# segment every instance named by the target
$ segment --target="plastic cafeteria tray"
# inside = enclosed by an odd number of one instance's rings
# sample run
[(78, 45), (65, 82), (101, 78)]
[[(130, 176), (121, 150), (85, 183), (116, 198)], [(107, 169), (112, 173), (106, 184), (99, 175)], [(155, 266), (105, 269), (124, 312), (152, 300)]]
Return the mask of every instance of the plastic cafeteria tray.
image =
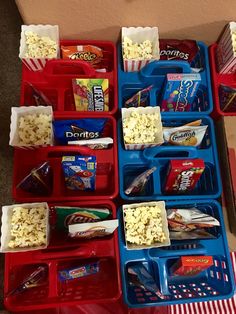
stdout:
[[(167, 73), (190, 73), (191, 71), (190, 65), (186, 62), (182, 61), (155, 61), (148, 64), (138, 72), (123, 72), (123, 63), (121, 53), (121, 47), (118, 45), (118, 76), (119, 80), (118, 82), (119, 108), (122, 108), (124, 102), (140, 90), (150, 85), (154, 85), (154, 86), (149, 93), (149, 97), (148, 106), (154, 106), (159, 105), (163, 84)], [(211, 88), (210, 72), (207, 46), (201, 42), (197, 42), (200, 49), (196, 59), (196, 66), (200, 67), (201, 83), (194, 103), (194, 112), (201, 112), (201, 114), (210, 114), (213, 109), (212, 93)], [(182, 116), (190, 112), (165, 112), (164, 114), (168, 115), (177, 114)]]
[(219, 87), (221, 84), (236, 88), (236, 73), (232, 74), (219, 74), (217, 71), (216, 62), (216, 58), (215, 56), (216, 52), (217, 44), (214, 44), (209, 47), (209, 49), (210, 63), (211, 67), (212, 87), (214, 103), (214, 109), (213, 113), (214, 117), (218, 118), (221, 116), (234, 116), (236, 115), (236, 111), (232, 111), (226, 112), (222, 111), (220, 106), (219, 91)]
[[(22, 75), (21, 96), (20, 105), (35, 105), (32, 93), (32, 90), (28, 83), (32, 84), (46, 95), (53, 105), (55, 111), (61, 114), (67, 114), (71, 113), (76, 114), (74, 101), (74, 97), (72, 89), (72, 78), (103, 78), (109, 80), (109, 109), (108, 114), (115, 114), (118, 108), (117, 89), (117, 67), (116, 46), (111, 42), (106, 41), (72, 40), (63, 40), (60, 42), (60, 46), (80, 45), (88, 45), (88, 44), (97, 46), (103, 49), (103, 58), (99, 67), (105, 69), (107, 72), (98, 72), (86, 62), (75, 60), (66, 60), (60, 59), (48, 61), (44, 70), (35, 72), (31, 71), (23, 64), (22, 67)], [(96, 115), (100, 116), (104, 114), (104, 112), (95, 112)]]
[[(121, 271), (123, 292), (123, 296), (125, 301), (129, 307), (160, 306), (194, 302), (211, 301), (233, 297), (235, 285), (228, 247), (221, 206), (215, 200), (195, 201), (187, 200), (189, 201), (169, 202), (166, 203), (166, 208), (187, 208), (196, 207), (200, 210), (213, 216), (221, 222), (221, 227), (214, 227), (211, 231), (217, 239), (185, 241), (173, 241), (169, 247), (165, 247), (142, 250), (127, 250), (125, 245), (122, 209), (119, 210), (119, 217), (120, 221), (119, 228), (119, 241), (121, 261)], [(214, 262), (213, 266), (193, 277), (175, 277), (170, 273), (169, 269), (180, 257), (187, 255), (212, 255)], [(160, 290), (160, 295), (155, 294), (139, 287), (129, 285), (127, 271), (128, 267), (136, 264), (142, 264), (149, 272), (153, 276), (156, 283)]]
[[(162, 120), (163, 126), (177, 126), (185, 124), (198, 119), (202, 119), (202, 125), (208, 125), (207, 132), (200, 147), (182, 146), (168, 146), (164, 145), (151, 148), (147, 148), (143, 150), (124, 150), (121, 120), (118, 124), (118, 142), (119, 164), (119, 176), (120, 194), (123, 199), (132, 201), (141, 200), (139, 201), (156, 200), (176, 200), (193, 198), (198, 199), (218, 198), (221, 194), (222, 188), (217, 152), (215, 135), (213, 122), (211, 118), (204, 116), (199, 116), (192, 114), (181, 117), (179, 115), (171, 116), (162, 116)], [(164, 188), (168, 165), (171, 159), (187, 159), (189, 158), (202, 158), (205, 163), (205, 169), (197, 185), (194, 190), (186, 194), (166, 194)], [(140, 195), (126, 195), (124, 191), (136, 176), (137, 177), (140, 173), (154, 166), (158, 169), (151, 175), (151, 178), (148, 182), (145, 191)]]
[[(98, 239), (94, 239), (81, 241), (70, 239), (55, 230), (52, 234), (49, 247), (47, 249), (27, 252), (5, 254), (4, 298), (5, 307), (9, 310), (14, 312), (23, 311), (29, 311), (66, 306), (97, 303), (115, 301), (121, 296), (118, 246), (117, 231), (111, 236)], [(47, 268), (48, 277), (45, 285), (27, 290), (23, 293), (16, 295), (8, 295), (11, 290), (17, 288), (24, 278), (41, 265)], [(64, 282), (60, 282), (58, 278), (58, 270), (67, 269), (84, 265), (96, 261), (100, 261), (100, 269), (98, 273), (86, 277)], [(116, 217), (116, 209), (115, 204), (107, 200), (101, 201), (98, 200), (94, 201), (58, 203), (49, 203), (49, 206), (60, 205), (68, 206), (106, 208), (110, 209), (114, 217)]]

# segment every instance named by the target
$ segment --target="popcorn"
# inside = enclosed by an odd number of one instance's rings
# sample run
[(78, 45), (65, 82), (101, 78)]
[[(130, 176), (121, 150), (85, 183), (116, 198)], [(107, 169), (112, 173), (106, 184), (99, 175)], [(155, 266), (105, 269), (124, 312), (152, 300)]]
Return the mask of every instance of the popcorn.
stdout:
[(156, 138), (156, 134), (162, 132), (162, 126), (160, 122), (160, 116), (161, 115), (156, 112), (151, 114), (151, 113), (147, 114), (143, 113), (139, 113), (136, 111), (132, 111), (130, 115), (130, 116), (127, 117), (123, 119), (123, 129), (124, 139), (125, 143), (130, 144), (131, 144), (154, 143)]
[(40, 36), (36, 33), (32, 31), (25, 31), (26, 44), (26, 48), (25, 57), (28, 58), (56, 58), (57, 56), (57, 43), (53, 40), (51, 39), (47, 36)]
[(165, 242), (167, 239), (165, 233), (163, 229), (162, 213), (162, 209), (157, 205), (152, 205), (148, 206), (147, 205), (134, 208), (124, 208), (124, 217), (126, 237), (127, 242), (139, 245), (147, 245), (149, 246), (158, 242), (161, 243)]
[(151, 41), (150, 40), (146, 40), (139, 44), (138, 43), (134, 43), (131, 39), (126, 36), (125, 36), (123, 40), (123, 57), (124, 59), (128, 59), (149, 60), (153, 58), (153, 45)]
[(10, 233), (11, 239), (8, 244), (9, 249), (33, 247), (39, 247), (43, 245), (46, 245), (47, 241), (47, 234), (46, 230), (47, 226), (47, 218), (46, 213), (47, 209), (43, 206), (28, 208), (20, 206), (15, 206), (12, 211), (12, 216), (10, 222)]
[(19, 118), (18, 128), (19, 142), (20, 145), (47, 145), (51, 143), (52, 125), (51, 127), (52, 122), (52, 118), (51, 115), (42, 113), (31, 113), (33, 114), (28, 114), (24, 115)]

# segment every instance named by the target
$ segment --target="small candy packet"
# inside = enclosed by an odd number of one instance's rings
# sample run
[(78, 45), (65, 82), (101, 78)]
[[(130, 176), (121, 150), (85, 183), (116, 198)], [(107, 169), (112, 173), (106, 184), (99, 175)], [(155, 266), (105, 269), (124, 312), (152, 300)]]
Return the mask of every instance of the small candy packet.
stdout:
[(92, 45), (78, 45), (76, 46), (61, 46), (62, 56), (63, 59), (67, 59), (85, 61), (93, 65), (100, 63), (103, 57), (103, 50), (100, 48), (96, 46)]
[(235, 112), (236, 110), (236, 88), (235, 88), (221, 84), (219, 88), (220, 107), (222, 111), (227, 112)]
[(110, 235), (115, 231), (118, 226), (118, 221), (119, 220), (116, 219), (112, 220), (108, 220), (89, 223), (74, 224), (70, 225), (69, 226), (69, 236), (73, 238), (78, 238), (89, 239), (97, 237), (102, 237)]
[(212, 256), (181, 256), (177, 261), (177, 262), (173, 264), (170, 268), (170, 273), (174, 276), (195, 276), (202, 272), (208, 268), (213, 265), (213, 260)]
[(96, 156), (63, 156), (62, 159), (62, 168), (64, 173), (65, 181), (66, 188), (70, 190), (94, 191), (96, 187)]
[(92, 139), (84, 140), (72, 141), (68, 141), (68, 145), (75, 145), (86, 146), (92, 149), (96, 149), (94, 150), (101, 149), (106, 149), (110, 146), (109, 145), (113, 144), (113, 139), (108, 137), (104, 138)]
[(133, 107), (138, 107), (142, 106), (144, 107), (148, 105), (147, 103), (149, 95), (149, 91), (153, 88), (153, 85), (151, 85), (139, 91), (134, 95), (126, 101), (125, 102), (125, 106), (126, 108)]
[(50, 162), (45, 162), (32, 169), (27, 176), (23, 178), (19, 184), (16, 187), (36, 195), (49, 195), (52, 193), (53, 183), (53, 174), (52, 169), (49, 163)]
[(164, 296), (159, 289), (154, 279), (144, 266), (140, 263), (128, 267), (128, 281), (130, 286), (138, 287), (144, 290), (150, 291), (156, 295), (161, 299), (167, 299), (170, 297), (168, 296)]
[(135, 178), (125, 191), (126, 196), (127, 195), (134, 194), (140, 194), (144, 191), (148, 181), (149, 181), (151, 174), (157, 169), (156, 167), (152, 167), (152, 168), (147, 170), (143, 172)]
[(175, 145), (179, 146), (183, 145), (184, 146), (198, 146), (201, 144), (206, 132), (208, 126), (198, 126), (184, 125), (182, 126), (176, 127), (172, 127), (168, 128), (168, 127), (163, 128), (163, 134), (165, 142), (166, 142), (171, 145)]
[(96, 263), (85, 264), (85, 265), (74, 268), (66, 269), (58, 271), (58, 277), (59, 281), (63, 282), (68, 280), (72, 280), (84, 277), (90, 275), (98, 273), (100, 271), (99, 262), (94, 262)]
[(107, 219), (111, 214), (111, 212), (106, 208), (85, 208), (77, 207), (55, 206), (54, 208), (56, 212), (56, 227), (57, 229), (62, 230), (68, 231), (68, 226), (71, 225), (81, 223), (86, 223), (95, 222)]
[(88, 119), (66, 120), (59, 120), (53, 121), (54, 137), (57, 144), (62, 145), (67, 145), (69, 141), (71, 145), (75, 141), (82, 140), (97, 139), (102, 137), (104, 129), (107, 119), (102, 118), (100, 119)]
[(48, 272), (46, 267), (44, 266), (39, 266), (38, 268), (25, 278), (19, 286), (13, 290), (9, 292), (8, 297), (13, 295), (17, 295), (22, 293), (29, 289), (30, 289), (44, 285), (47, 283), (47, 276)]
[(72, 80), (72, 85), (76, 110), (77, 111), (95, 111), (99, 112), (104, 111), (109, 111), (109, 80), (101, 78), (91, 79), (80, 79), (76, 78)]

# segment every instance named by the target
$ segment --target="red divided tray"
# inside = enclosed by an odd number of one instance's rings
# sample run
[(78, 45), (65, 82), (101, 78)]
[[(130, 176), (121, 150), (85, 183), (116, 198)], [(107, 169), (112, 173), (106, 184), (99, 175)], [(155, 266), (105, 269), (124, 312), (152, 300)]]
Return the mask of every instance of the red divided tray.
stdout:
[[(65, 306), (111, 302), (117, 300), (121, 294), (117, 231), (111, 236), (99, 239), (84, 240), (82, 241), (68, 239), (66, 236), (54, 233), (51, 238), (50, 245), (47, 249), (29, 252), (13, 253), (9, 253), (5, 254), (5, 266), (4, 293), (5, 307), (11, 311), (28, 311)], [(16, 288), (22, 281), (22, 280), (40, 265), (45, 265), (48, 270), (48, 282), (43, 286), (34, 288), (14, 296), (7, 296), (11, 290)], [(75, 280), (68, 281), (62, 284), (58, 279), (57, 271), (90, 263), (100, 260), (100, 273)], [(116, 217), (116, 207), (111, 201), (88, 201), (86, 202), (68, 202), (64, 205), (69, 206), (78, 206), (104, 208), (109, 208), (112, 212), (114, 217)], [(49, 206), (58, 205), (62, 205), (61, 203), (49, 203)]]
[[(105, 78), (109, 79), (109, 109), (108, 114), (115, 114), (118, 108), (117, 89), (117, 68), (116, 47), (112, 42), (100, 41), (61, 40), (60, 44), (64, 46), (77, 45), (84, 45), (89, 44), (97, 46), (103, 49), (104, 53), (104, 57), (101, 63), (101, 68), (105, 68), (107, 72), (103, 73), (98, 72), (86, 62), (74, 60), (65, 60), (61, 59), (48, 61), (45, 68), (42, 72), (35, 72), (31, 71), (22, 63), (22, 81), (20, 105), (36, 105), (32, 96), (32, 91), (27, 82), (31, 83), (45, 94), (52, 103), (55, 111), (62, 114), (71, 114), (76, 112), (75, 109), (74, 98), (72, 88), (72, 78)], [(96, 112), (96, 115), (100, 116), (104, 114), (104, 112)]]
[(212, 114), (214, 118), (218, 118), (221, 116), (236, 116), (236, 112), (223, 112), (220, 107), (219, 94), (219, 88), (220, 84), (222, 84), (236, 88), (236, 73), (232, 74), (220, 74), (217, 72), (216, 57), (216, 52), (217, 44), (214, 44), (209, 47), (210, 66), (211, 68), (212, 89), (213, 93), (214, 110)]
[[(114, 142), (111, 148), (99, 150), (92, 150), (86, 147), (82, 147), (73, 145), (67, 146), (53, 146), (30, 150), (20, 149), (21, 148), (15, 149), (14, 155), (13, 178), (13, 198), (18, 202), (53, 201), (66, 201), (91, 200), (110, 199), (115, 198), (118, 194), (118, 175), (117, 140), (117, 134), (116, 121), (111, 115), (103, 116), (103, 118), (107, 118), (107, 122), (105, 126), (103, 137), (108, 136), (113, 138)], [(65, 155), (94, 155), (97, 159), (96, 184), (96, 191), (74, 191), (66, 189), (65, 185), (64, 176), (61, 164), (61, 157)], [(17, 188), (17, 186), (21, 181), (30, 171), (32, 169), (45, 161), (49, 161), (53, 171), (53, 191), (51, 195), (47, 196), (38, 196)], [(96, 122), (97, 115), (91, 112), (82, 115), (77, 115), (76, 118), (94, 118)], [(54, 114), (54, 119), (56, 120), (72, 118), (72, 115), (60, 117), (56, 114)]]

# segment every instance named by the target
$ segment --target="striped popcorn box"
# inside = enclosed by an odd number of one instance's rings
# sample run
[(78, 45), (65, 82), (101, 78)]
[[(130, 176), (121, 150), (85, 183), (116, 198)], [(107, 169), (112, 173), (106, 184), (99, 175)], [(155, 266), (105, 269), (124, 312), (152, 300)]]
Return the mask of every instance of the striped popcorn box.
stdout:
[[(19, 57), (29, 70), (36, 71), (42, 71), (44, 68), (48, 60), (58, 59), (60, 58), (59, 39), (59, 29), (58, 25), (22, 25), (21, 28), (21, 37), (20, 42)], [(54, 41), (56, 44), (56, 50), (55, 57), (48, 57), (40, 58), (32, 58), (26, 57), (27, 49), (26, 39), (25, 32), (29, 32), (29, 31), (33, 32), (39, 36), (42, 37), (47, 37)]]
[(234, 22), (230, 22), (226, 27), (219, 40), (217, 48), (216, 55), (217, 60), (218, 70), (220, 74), (228, 74), (236, 72), (236, 48), (235, 50), (236, 42), (236, 23)]
[(123, 59), (124, 71), (127, 72), (134, 72), (138, 71), (149, 63), (160, 59), (159, 48), (159, 41), (158, 28), (156, 27), (122, 27), (122, 34), (121, 32), (122, 40), (122, 58), (124, 54), (124, 38), (127, 37), (135, 43), (140, 44), (147, 40), (149, 40), (152, 44), (153, 51), (152, 52), (152, 58), (150, 59)]
[[(53, 130), (52, 123), (53, 115), (53, 111), (51, 106), (30, 106), (28, 107), (22, 106), (20, 107), (12, 107), (11, 114), (10, 132), (10, 136), (9, 145), (17, 148), (26, 149), (33, 149), (43, 147), (52, 146), (54, 142)], [(33, 122), (34, 116), (38, 117), (33, 126)], [(28, 117), (27, 120), (23, 121), (20, 119), (23, 117)], [(39, 118), (40, 113), (41, 114), (46, 115)], [(46, 119), (44, 124), (44, 119)], [(24, 143), (24, 138), (26, 139)]]
[(158, 118), (155, 124), (156, 129), (157, 127), (157, 131), (155, 134), (155, 141), (152, 143), (135, 143), (131, 144), (125, 142), (125, 138), (124, 125), (123, 128), (123, 132), (124, 144), (125, 150), (144, 150), (145, 148), (149, 148), (157, 146), (159, 146), (164, 142), (162, 124), (160, 111), (160, 107), (159, 106), (153, 107), (148, 106), (150, 107), (143, 107), (133, 108), (135, 107), (127, 108), (122, 108), (122, 126), (125, 119), (129, 117), (130, 117), (133, 112), (135, 112), (139, 114), (149, 114), (156, 115)]

